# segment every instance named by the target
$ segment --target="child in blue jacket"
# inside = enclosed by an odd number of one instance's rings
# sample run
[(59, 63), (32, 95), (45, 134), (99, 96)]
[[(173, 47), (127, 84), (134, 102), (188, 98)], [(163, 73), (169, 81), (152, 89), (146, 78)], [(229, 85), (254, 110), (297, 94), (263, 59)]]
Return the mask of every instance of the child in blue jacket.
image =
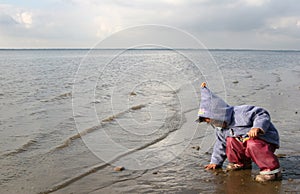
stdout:
[(206, 165), (205, 168), (214, 170), (214, 169), (222, 167), (224, 161), (227, 157), (230, 165), (226, 166), (228, 170), (234, 170), (251, 168), (251, 161), (255, 162), (260, 169), (260, 174), (256, 176), (256, 181), (262, 182), (281, 179), (281, 173), (279, 161), (274, 153), (277, 148), (279, 148), (279, 137), (278, 132), (272, 123), (268, 112), (264, 109), (259, 107), (246, 105), (238, 106), (230, 106), (220, 98), (214, 94), (206, 87), (206, 83), (202, 83), (201, 88), (201, 101), (198, 116), (199, 122), (205, 122), (211, 124), (216, 130), (216, 141), (214, 146), (210, 164)]

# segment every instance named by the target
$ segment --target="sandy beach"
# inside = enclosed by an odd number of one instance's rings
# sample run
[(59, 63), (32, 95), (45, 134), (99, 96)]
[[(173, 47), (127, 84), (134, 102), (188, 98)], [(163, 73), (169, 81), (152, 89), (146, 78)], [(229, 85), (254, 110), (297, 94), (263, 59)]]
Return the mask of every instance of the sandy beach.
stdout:
[[(259, 170), (253, 162), (253, 169), (231, 172), (225, 172), (225, 165), (222, 170), (206, 171), (203, 166), (209, 163), (211, 150), (203, 144), (207, 130), (214, 131), (205, 124), (195, 123), (199, 102), (199, 90), (191, 96), (191, 90), (205, 80), (205, 76), (190, 64), (174, 54), (163, 51), (135, 51), (118, 60), (121, 69), (129, 64), (147, 64), (143, 68), (127, 68), (128, 77), (117, 74), (118, 80), (112, 83), (115, 75), (106, 74), (97, 81), (95, 98), (77, 105), (84, 107), (95, 107), (100, 123), (91, 125), (90, 116), (78, 110), (75, 115), (72, 108), (74, 77), (80, 63), (86, 54), (86, 50), (44, 51), (34, 51), (0, 51), (0, 65), (3, 70), (0, 74), (1, 84), (0, 98), (1, 102), (0, 115), (1, 136), (0, 169), (0, 193), (154, 193), (300, 193), (300, 131), (299, 127), (300, 105), (299, 97), (300, 91), (300, 52), (289, 51), (248, 51), (216, 50), (210, 51), (223, 77), (226, 101), (231, 105), (251, 104), (264, 107), (270, 112), (272, 119), (280, 134), (281, 147), (276, 151), (283, 170), (283, 180), (265, 183), (258, 183), (253, 180)], [(111, 148), (102, 137), (101, 131), (109, 135), (111, 140), (127, 148), (126, 152)], [(150, 84), (146, 82), (133, 88), (134, 83), (148, 74), (156, 79)], [(96, 57), (100, 60), (108, 56), (107, 52)], [(169, 64), (161, 63), (156, 66), (155, 61), (169, 61), (172, 59)], [(113, 115), (110, 108), (112, 99), (115, 101)], [(87, 76), (83, 80), (94, 82), (95, 78)], [(115, 166), (122, 166), (125, 170), (115, 171)], [(185, 80), (193, 80), (190, 85), (183, 85)], [(175, 85), (162, 84), (164, 79)], [(115, 70), (113, 64), (107, 72)], [(145, 161), (137, 166), (136, 161)], [(142, 63), (147, 57), (152, 59)], [(173, 65), (177, 67), (173, 69), (167, 65)], [(99, 157), (99, 153), (107, 154)], [(111, 87), (115, 93), (110, 93)], [(129, 122), (133, 117), (135, 122)], [(82, 123), (76, 124), (79, 119)], [(78, 131), (78, 126), (83, 129)], [(126, 101), (122, 101), (126, 95)], [(121, 106), (126, 103), (126, 107)]]

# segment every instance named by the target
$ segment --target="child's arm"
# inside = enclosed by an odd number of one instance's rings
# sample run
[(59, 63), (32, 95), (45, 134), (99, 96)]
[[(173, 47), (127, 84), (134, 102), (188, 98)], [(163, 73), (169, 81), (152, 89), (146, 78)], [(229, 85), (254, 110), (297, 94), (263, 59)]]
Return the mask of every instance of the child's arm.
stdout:
[(246, 112), (246, 117), (247, 117), (253, 122), (252, 127), (252, 129), (248, 132), (253, 135), (251, 136), (257, 136), (259, 132), (260, 133), (264, 134), (268, 129), (270, 125), (270, 116), (268, 112), (265, 109), (258, 107), (253, 106), (251, 109)]
[(217, 138), (215, 143), (214, 146), (210, 164), (205, 166), (206, 169), (215, 169), (221, 167), (222, 167), (224, 160), (225, 162), (226, 156), (226, 139), (225, 135), (226, 131), (225, 130), (227, 129), (224, 129), (220, 130), (216, 130), (216, 138)]

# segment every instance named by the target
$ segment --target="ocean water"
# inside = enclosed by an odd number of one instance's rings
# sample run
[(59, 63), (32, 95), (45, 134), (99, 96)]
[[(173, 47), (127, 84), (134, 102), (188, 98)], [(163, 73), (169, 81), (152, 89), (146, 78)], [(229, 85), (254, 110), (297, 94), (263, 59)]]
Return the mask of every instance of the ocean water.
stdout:
[[(213, 139), (213, 130), (204, 124), (198, 125), (195, 122), (200, 97), (199, 88), (201, 82), (206, 81), (210, 88), (232, 105), (251, 104), (264, 107), (269, 110), (273, 122), (278, 129), (281, 137), (281, 147), (277, 152), (285, 156), (281, 161), (285, 166), (284, 181), (264, 187), (272, 192), (299, 191), (299, 159), (300, 153), (299, 132), (300, 56), (300, 52), (292, 51), (215, 50), (210, 51), (196, 50), (142, 50), (0, 50), (0, 57), (0, 167), (0, 193), (138, 193), (142, 192), (155, 193), (164, 192), (221, 193), (229, 189), (231, 179), (226, 176), (224, 182), (221, 178), (200, 170), (199, 164), (203, 165), (209, 161), (209, 154)], [(113, 166), (124, 166), (125, 170), (119, 173), (113, 170)], [(196, 148), (200, 145), (200, 152)]]

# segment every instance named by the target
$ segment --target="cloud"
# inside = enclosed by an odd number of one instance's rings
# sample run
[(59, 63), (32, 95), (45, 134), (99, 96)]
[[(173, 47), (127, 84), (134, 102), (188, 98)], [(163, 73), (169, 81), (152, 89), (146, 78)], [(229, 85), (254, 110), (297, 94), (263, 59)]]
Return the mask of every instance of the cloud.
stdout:
[(14, 20), (11, 16), (8, 15), (3, 13), (0, 13), (0, 25), (3, 26), (7, 26), (14, 25), (18, 24), (18, 22)]
[(270, 0), (244, 0), (247, 2), (245, 3), (251, 6), (261, 6), (265, 4), (270, 2)]
[(17, 16), (17, 20), (19, 23), (24, 25), (26, 29), (27, 28), (30, 28), (32, 24), (32, 13), (30, 12), (20, 12), (22, 13), (18, 13)]
[(268, 23), (271, 28), (277, 30), (275, 29), (286, 28), (292, 28), (290, 27), (294, 28), (294, 27), (298, 28), (299, 26), (300, 21), (300, 17), (284, 17), (280, 18), (275, 18), (269, 19)]
[(6, 35), (11, 34), (15, 36), (19, 33), (18, 31), (22, 32), (22, 29), (27, 29), (31, 27), (33, 20), (32, 22), (32, 17), (33, 17), (32, 13), (28, 11), (24, 11), (23, 9), (13, 7), (13, 6), (5, 4), (0, 5), (0, 27), (2, 27), (0, 31), (2, 35)]
[[(102, 39), (119, 30), (132, 26), (147, 24), (157, 24), (174, 26), (190, 32), (197, 36), (206, 43), (208, 47), (228, 48), (235, 47), (239, 44), (244, 47), (265, 48), (277, 48), (276, 37), (280, 37), (280, 45), (286, 39), (290, 48), (300, 48), (299, 36), (300, 16), (300, 5), (297, 0), (207, 0), (152, 0), (147, 1), (133, 0), (129, 1), (115, 0), (57, 0), (55, 1), (49, 0), (44, 1), (45, 6), (40, 5), (37, 7), (29, 4), (25, 6), (16, 4), (0, 4), (0, 36), (5, 36), (16, 45), (26, 39), (26, 45), (19, 45), (27, 47), (34, 46), (41, 44), (40, 47), (54, 46), (59, 47), (67, 47), (71, 46), (82, 47), (90, 47)], [(222, 38), (227, 39), (232, 39), (232, 41), (222, 40)], [(10, 45), (7, 41), (5, 45)]]
[(290, 38), (294, 38), (300, 40), (300, 16), (296, 17), (290, 16), (292, 17), (284, 17), (272, 18), (268, 19), (266, 27), (261, 31), (265, 33), (274, 36), (278, 35), (285, 36)]
[(90, 40), (90, 27), (86, 20), (82, 20), (83, 16), (81, 16), (79, 9), (70, 10), (72, 9), (65, 10), (61, 4), (59, 8), (54, 6), (47, 9), (32, 9), (10, 5), (2, 5), (0, 8), (0, 35), (5, 37), (6, 41), (2, 41), (0, 47), (4, 47), (1, 45), (10, 45), (8, 44), (17, 45), (19, 42), (21, 48), (26, 47), (49, 47), (47, 46), (56, 47), (72, 47), (78, 45), (79, 48), (84, 45), (86, 40)]

